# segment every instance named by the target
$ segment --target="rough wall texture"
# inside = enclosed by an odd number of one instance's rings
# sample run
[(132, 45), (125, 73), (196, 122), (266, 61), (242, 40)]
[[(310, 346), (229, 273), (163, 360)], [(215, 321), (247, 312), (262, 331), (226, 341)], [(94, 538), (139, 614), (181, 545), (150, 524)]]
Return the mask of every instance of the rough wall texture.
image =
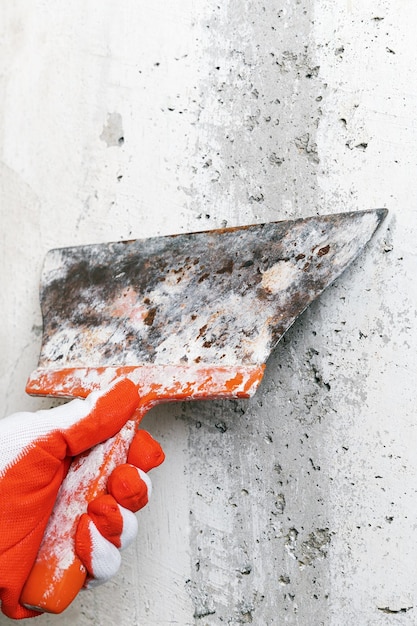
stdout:
[(152, 1), (56, 2), (18, 0), (0, 7), (0, 86), (1, 336), (0, 389), (4, 412), (50, 406), (52, 401), (25, 397), (25, 379), (36, 363), (42, 329), (36, 293), (43, 256), (49, 247), (155, 235), (334, 212), (388, 206), (391, 214), (364, 256), (295, 323), (271, 358), (262, 387), (252, 401), (196, 403), (154, 409), (145, 425), (160, 439), (168, 455), (165, 465), (154, 472), (154, 501), (141, 515), (138, 543), (125, 554), (121, 573), (105, 588), (83, 593), (63, 616), (38, 618), (40, 624), (92, 626), (256, 624), (306, 626), (389, 625), (417, 623), (416, 531), (417, 437), (414, 395), (416, 332), (416, 220), (415, 161), (416, 127), (415, 32), (417, 12), (412, 0), (298, 0)]

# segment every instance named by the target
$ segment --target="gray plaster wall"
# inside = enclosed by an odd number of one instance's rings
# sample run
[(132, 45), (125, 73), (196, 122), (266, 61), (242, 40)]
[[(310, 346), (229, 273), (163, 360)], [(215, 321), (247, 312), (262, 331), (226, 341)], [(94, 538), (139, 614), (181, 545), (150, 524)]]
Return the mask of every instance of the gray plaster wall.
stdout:
[(56, 400), (28, 398), (24, 391), (26, 378), (37, 362), (42, 327), (37, 294), (43, 256), (50, 247), (159, 235), (352, 210), (387, 207), (391, 213), (363, 256), (296, 322), (270, 358), (263, 383), (253, 400), (178, 404), (152, 410), (144, 425), (160, 440), (168, 456), (164, 465), (153, 472), (154, 496), (141, 514), (138, 541), (125, 553), (120, 573), (111, 583), (93, 592), (83, 592), (64, 615), (38, 617), (37, 624), (90, 626), (177, 625), (410, 626), (417, 623), (417, 418), (415, 408), (416, 348), (416, 151), (417, 87), (415, 78), (417, 9), (412, 0), (223, 0), (83, 1), (17, 0), (0, 5), (0, 249), (1, 261), (0, 392), (3, 413), (52, 406)]

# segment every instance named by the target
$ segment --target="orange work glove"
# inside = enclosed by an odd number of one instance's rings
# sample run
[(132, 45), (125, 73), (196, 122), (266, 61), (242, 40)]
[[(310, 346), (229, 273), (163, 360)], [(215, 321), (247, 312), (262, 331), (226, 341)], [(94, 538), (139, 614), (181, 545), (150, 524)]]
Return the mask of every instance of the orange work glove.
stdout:
[[(86, 400), (77, 399), (58, 407), (33, 413), (27, 412), (17, 413), (0, 420), (0, 589), (1, 609), (7, 616), (17, 619), (36, 616), (40, 613), (27, 609), (19, 603), (21, 591), (33, 565), (60, 486), (68, 470), (72, 457), (115, 435), (132, 416), (140, 401), (136, 386), (126, 378), (117, 382), (104, 392), (92, 392)], [(150, 481), (145, 472), (161, 463), (165, 457), (159, 445), (146, 431), (138, 431), (130, 448), (129, 463), (116, 468), (109, 478), (108, 485), (109, 494), (99, 497), (89, 505), (87, 514), (81, 516), (76, 535), (76, 552), (88, 571), (90, 582), (107, 580), (117, 571), (120, 561), (118, 548), (122, 548), (135, 537), (137, 529), (136, 517), (132, 511), (136, 511), (147, 503), (151, 489)]]

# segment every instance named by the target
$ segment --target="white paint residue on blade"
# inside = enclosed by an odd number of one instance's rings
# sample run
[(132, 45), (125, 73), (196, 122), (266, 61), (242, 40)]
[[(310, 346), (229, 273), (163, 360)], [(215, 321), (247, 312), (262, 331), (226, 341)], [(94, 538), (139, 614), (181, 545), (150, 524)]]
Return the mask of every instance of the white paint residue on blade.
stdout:
[(58, 360), (62, 360), (64, 362), (68, 359), (71, 348), (77, 341), (79, 337), (79, 332), (77, 329), (68, 327), (67, 325), (63, 324), (62, 328), (55, 334), (53, 341), (48, 341), (45, 346), (44, 351), (44, 357), (52, 363)]
[[(247, 362), (254, 364), (265, 362), (256, 359), (252, 350), (242, 354), (241, 348), (243, 345), (242, 338), (244, 334), (241, 329), (248, 329), (248, 333), (253, 337), (261, 338), (257, 330), (264, 326), (267, 315), (272, 315), (274, 303), (265, 302), (261, 311), (255, 298), (251, 298), (246, 295), (241, 295), (231, 291), (228, 295), (213, 305), (213, 311), (201, 307), (200, 315), (196, 314), (194, 322), (190, 316), (178, 323), (177, 332), (168, 335), (155, 349), (154, 363), (159, 365), (181, 363), (197, 363), (203, 358), (205, 363), (230, 366), (237, 365)], [(268, 340), (270, 336), (270, 328), (266, 328), (262, 338)], [(204, 302), (206, 296), (204, 291), (200, 295)], [(210, 294), (207, 288), (207, 300), (210, 301)], [(268, 344), (262, 347), (263, 356)]]
[(252, 339), (247, 338), (242, 341), (242, 345), (245, 347), (245, 351), (251, 354), (253, 362), (258, 363), (265, 363), (268, 358), (270, 351), (269, 347), (271, 340), (271, 330), (269, 326), (264, 325), (259, 328), (259, 333)]
[(54, 250), (49, 250), (45, 257), (43, 268), (43, 273), (48, 276), (48, 281), (60, 280), (65, 277), (66, 271), (66, 266), (63, 257), (64, 251), (61, 249), (52, 249)]
[(266, 291), (272, 294), (276, 294), (286, 290), (297, 281), (300, 273), (300, 269), (290, 261), (282, 260), (275, 264), (267, 270), (263, 272), (261, 284)]
[(366, 244), (375, 230), (378, 224), (378, 214), (370, 212), (361, 215), (361, 219), (347, 224), (345, 228), (338, 233), (338, 241), (340, 249), (335, 256), (335, 262), (339, 268), (343, 268), (352, 261)]

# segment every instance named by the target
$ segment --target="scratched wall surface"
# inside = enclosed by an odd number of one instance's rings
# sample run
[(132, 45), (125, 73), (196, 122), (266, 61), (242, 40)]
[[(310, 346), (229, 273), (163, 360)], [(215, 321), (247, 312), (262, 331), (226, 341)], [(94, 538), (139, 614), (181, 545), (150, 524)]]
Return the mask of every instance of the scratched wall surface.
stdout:
[(252, 401), (191, 403), (153, 409), (145, 424), (164, 446), (168, 460), (153, 473), (154, 493), (150, 506), (140, 514), (139, 539), (125, 554), (120, 574), (104, 588), (82, 593), (63, 616), (40, 616), (37, 624), (93, 626), (257, 624), (305, 626), (410, 625), (417, 624), (417, 417), (415, 409), (416, 343), (416, 209), (415, 166), (417, 88), (415, 76), (417, 11), (413, 0), (296, 0), (152, 1), (56, 2), (15, 0), (0, 6), (0, 155), (1, 267), (0, 388), (3, 413), (50, 406), (54, 401), (28, 398), (24, 391), (26, 377), (36, 364), (42, 330), (37, 294), (42, 257), (50, 247), (160, 235), (350, 210), (389, 207), (390, 214), (365, 254), (294, 325), (271, 356), (262, 386)]

